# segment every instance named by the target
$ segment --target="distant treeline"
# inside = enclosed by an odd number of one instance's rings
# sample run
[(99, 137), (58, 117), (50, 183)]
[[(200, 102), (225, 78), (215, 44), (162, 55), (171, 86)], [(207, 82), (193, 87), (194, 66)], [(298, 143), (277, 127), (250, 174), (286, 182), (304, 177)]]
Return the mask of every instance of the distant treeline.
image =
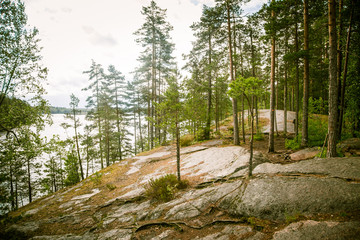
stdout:
[[(51, 114), (66, 114), (71, 112), (72, 110), (70, 108), (60, 107), (55, 107), (51, 106), (50, 109)], [(79, 108), (79, 113), (78, 111), (77, 115), (79, 114), (83, 114), (85, 115), (88, 111), (87, 109), (83, 108)]]

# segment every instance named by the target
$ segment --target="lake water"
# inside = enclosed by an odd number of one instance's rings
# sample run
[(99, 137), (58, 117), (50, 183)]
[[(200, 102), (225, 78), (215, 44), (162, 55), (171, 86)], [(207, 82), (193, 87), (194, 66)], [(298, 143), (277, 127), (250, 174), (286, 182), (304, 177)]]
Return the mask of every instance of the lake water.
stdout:
[[(46, 125), (44, 131), (41, 132), (41, 137), (45, 137), (49, 140), (50, 139), (55, 135), (59, 135), (60, 139), (63, 140), (73, 137), (75, 135), (74, 130), (75, 129), (71, 127), (67, 129), (64, 129), (61, 125), (62, 123), (73, 124), (73, 122), (69, 119), (65, 119), (65, 114), (52, 114), (53, 125)], [(85, 125), (90, 124), (90, 122), (85, 119), (85, 115), (78, 115), (77, 117), (79, 120), (81, 124), (79, 127), (78, 132), (79, 134), (83, 134)]]

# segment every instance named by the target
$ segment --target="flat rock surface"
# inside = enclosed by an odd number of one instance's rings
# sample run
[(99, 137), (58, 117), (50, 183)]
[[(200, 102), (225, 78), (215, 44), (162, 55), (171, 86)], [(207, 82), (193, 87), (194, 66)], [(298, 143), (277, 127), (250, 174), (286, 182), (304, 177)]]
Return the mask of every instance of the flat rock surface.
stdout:
[[(282, 132), (284, 131), (284, 111), (282, 110), (276, 110), (276, 115), (277, 131)], [(295, 133), (294, 126), (295, 112), (291, 111), (287, 111), (287, 132), (290, 133)], [(268, 119), (269, 122), (270, 120), (270, 110), (268, 109), (261, 109), (263, 110), (259, 110), (259, 117), (261, 118)], [(270, 131), (270, 124), (266, 124), (268, 125), (264, 126), (263, 131), (265, 133), (269, 133)]]
[(360, 210), (360, 183), (350, 183), (342, 179), (330, 178), (306, 177), (272, 177), (270, 178), (251, 179), (245, 190), (239, 189), (227, 197), (220, 205), (223, 209), (227, 209), (231, 214), (238, 215), (253, 216), (266, 219), (275, 220), (285, 220), (286, 215), (293, 214), (298, 212), (307, 215), (313, 215), (318, 213), (328, 214), (351, 210)]
[(331, 177), (335, 177), (347, 179), (360, 179), (360, 157), (354, 157), (352, 158), (337, 158), (323, 159), (319, 158), (290, 164), (283, 165), (279, 164), (265, 163), (259, 165), (254, 169), (253, 174), (276, 174), (280, 173), (287, 174), (298, 174), (296, 173), (304, 174), (323, 175)]
[(330, 239), (334, 240), (351, 239), (359, 239), (360, 235), (360, 222), (332, 222), (326, 221), (322, 222), (316, 221), (309, 220), (305, 221), (302, 221), (291, 224), (282, 230), (275, 233), (272, 240), (317, 240)]
[[(144, 187), (149, 180), (171, 173), (176, 173), (176, 161), (174, 147), (161, 147), (158, 152), (151, 152), (113, 165), (101, 171), (100, 178), (90, 177), (74, 187), (56, 193), (24, 207), (23, 212), (26, 217), (0, 231), (0, 239), (89, 239), (249, 239), (307, 239), (303, 236), (314, 236), (308, 239), (346, 239), (359, 229), (359, 220), (341, 222), (327, 219), (323, 221), (301, 221), (284, 225), (286, 217), (298, 214), (309, 219), (320, 214), (328, 216), (360, 212), (360, 158), (311, 159), (285, 165), (268, 163), (261, 154), (255, 152), (253, 178), (247, 178), (249, 152), (240, 146), (221, 146), (221, 141), (211, 141), (206, 145), (191, 146), (182, 149), (181, 160), (181, 175), (193, 184), (190, 188), (177, 192), (174, 199), (165, 203), (147, 199), (144, 194)], [(264, 230), (261, 222), (273, 224), (283, 223), (279, 229), (272, 228)]]

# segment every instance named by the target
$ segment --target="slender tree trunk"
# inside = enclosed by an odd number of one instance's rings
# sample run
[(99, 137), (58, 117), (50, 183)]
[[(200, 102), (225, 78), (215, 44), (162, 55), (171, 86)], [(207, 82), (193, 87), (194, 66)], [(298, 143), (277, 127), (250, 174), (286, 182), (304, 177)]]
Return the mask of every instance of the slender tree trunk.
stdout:
[(305, 53), (304, 60), (304, 80), (303, 101), (303, 109), (302, 130), (302, 137), (301, 146), (305, 148), (308, 144), (308, 110), (309, 88), (309, 37), (308, 28), (309, 24), (308, 13), (308, 0), (304, 0), (304, 49)]
[(78, 139), (77, 127), (76, 110), (74, 106), (73, 111), (74, 125), (75, 137), (75, 141), (76, 145), (77, 153), (80, 169), (81, 178), (83, 181), (84, 177), (84, 173), (83, 170), (81, 157), (80, 152), (79, 142)]
[[(288, 65), (287, 61), (285, 61), (284, 66), (284, 135), (287, 136), (287, 100), (288, 93), (287, 78)], [(286, 36), (285, 49), (285, 54), (287, 54), (288, 44), (288, 36)]]
[[(337, 76), (338, 96), (338, 103), (340, 107), (338, 109), (338, 126), (340, 127), (341, 125), (340, 120), (341, 112), (340, 114), (341, 108), (341, 92), (342, 86), (341, 88), (342, 81), (341, 83), (342, 63), (342, 43), (341, 39), (343, 30), (342, 11), (343, 7), (343, 0), (339, 0), (339, 14), (338, 18), (339, 22), (339, 26), (337, 42)], [(337, 132), (337, 139), (341, 139), (341, 131), (338, 127)]]
[(210, 139), (210, 134), (211, 116), (211, 108), (212, 104), (211, 100), (212, 96), (212, 75), (211, 71), (212, 67), (211, 68), (212, 56), (212, 52), (211, 37), (210, 26), (208, 30), (209, 31), (208, 42), (208, 55), (209, 53), (208, 60), (209, 67), (208, 72), (209, 76), (208, 77), (208, 92), (207, 111), (206, 122), (205, 135), (205, 139), (208, 140)]
[(245, 132), (245, 120), (244, 113), (245, 109), (244, 111), (245, 106), (244, 101), (245, 101), (244, 97), (244, 93), (242, 96), (242, 101), (241, 105), (242, 103), (241, 112), (241, 119), (242, 131), (242, 135), (244, 144), (246, 143)]
[[(253, 137), (254, 133), (254, 119), (253, 106), (251, 106), (251, 112), (250, 110), (251, 118), (251, 129), (250, 146), (250, 152), (249, 167), (249, 171), (248, 176), (250, 177), (252, 176), (253, 160), (253, 147), (254, 135)], [(250, 103), (249, 104), (250, 106)]]
[(118, 137), (118, 153), (119, 161), (123, 160), (122, 159), (122, 153), (121, 148), (122, 150), (121, 137), (120, 120), (121, 116), (120, 115), (120, 111), (118, 103), (118, 93), (117, 82), (115, 78), (114, 80), (115, 96), (116, 106), (115, 104), (116, 110), (116, 121)]
[[(268, 152), (273, 152), (275, 151), (274, 146), (274, 134), (275, 114), (275, 36), (272, 36), (271, 43), (271, 68), (270, 85), (270, 89), (271, 93), (270, 98), (270, 124), (269, 141), (269, 145)], [(272, 9), (271, 14), (272, 19), (274, 22), (275, 17), (275, 13)], [(276, 1), (272, 0), (272, 4)]]
[(28, 195), (29, 203), (33, 202), (32, 201), (32, 192), (31, 177), (30, 161), (30, 159), (28, 159), (26, 160), (27, 164), (27, 173), (28, 177), (27, 181), (28, 185)]
[(89, 169), (90, 162), (90, 158), (89, 153), (90, 155), (89, 150), (89, 144), (86, 144), (86, 158), (87, 162), (86, 173), (86, 177), (88, 177)]
[[(253, 42), (253, 32), (251, 28), (250, 30), (250, 36), (251, 54), (251, 58), (252, 72), (252, 76), (255, 77), (256, 77), (256, 73), (255, 58), (255, 54)], [(256, 130), (257, 134), (259, 132), (258, 117), (258, 111), (257, 96), (253, 96), (253, 102), (252, 107), (255, 108), (256, 126)]]
[(12, 162), (10, 162), (9, 167), (9, 173), (10, 185), (10, 189), (11, 205), (11, 210), (15, 210), (15, 199), (14, 194), (13, 177)]
[(347, 75), (348, 63), (349, 55), (349, 51), (351, 35), (353, 18), (354, 6), (354, 1), (352, 1), (352, 9), (350, 17), (350, 21), (347, 34), (346, 48), (345, 53), (345, 59), (343, 77), (341, 87), (340, 115), (339, 120), (339, 128), (338, 126), (339, 132), (339, 138), (337, 139), (341, 139), (341, 135), (343, 126), (343, 118), (345, 107), (345, 91)]
[(178, 111), (176, 114), (176, 141), (177, 157), (177, 177), (178, 181), (181, 181), (180, 164), (180, 133), (178, 123), (179, 125), (178, 120)]
[(328, 140), (327, 157), (337, 157), (336, 150), (337, 135), (338, 105), (338, 98), (337, 75), (337, 60), (336, 62), (337, 55), (336, 36), (337, 38), (336, 27), (336, 4), (335, 0), (328, 0), (328, 6), (329, 12), (328, 16), (329, 26), (329, 107), (328, 130)]
[[(242, 104), (241, 111), (241, 118), (242, 136), (244, 144), (246, 142), (245, 135), (245, 122), (244, 113), (245, 109), (244, 102), (245, 100), (243, 95), (242, 94), (242, 99), (241, 106)], [(239, 36), (239, 41), (240, 61), (240, 65), (241, 75), (244, 76), (243, 58), (242, 50), (241, 39)]]
[[(299, 113), (300, 99), (299, 94), (300, 96), (299, 89), (299, 61), (297, 57), (295, 60), (296, 73), (295, 71), (295, 127), (294, 125), (295, 131), (295, 136), (297, 137), (299, 134)], [(296, 53), (299, 52), (298, 33), (298, 25), (296, 22), (295, 27), (295, 51)]]
[(155, 47), (155, 31), (153, 27), (152, 40), (153, 38), (152, 49), (152, 66), (151, 83), (152, 87), (151, 88), (151, 113), (150, 117), (153, 119), (150, 122), (150, 148), (151, 150), (154, 146), (154, 117), (155, 109), (154, 104), (156, 92), (156, 82), (155, 84), (156, 78), (156, 65), (155, 60), (156, 56), (154, 55), (156, 54)]
[(215, 112), (216, 132), (219, 132), (220, 131), (219, 122), (220, 118), (219, 109), (219, 91), (217, 87), (216, 86), (215, 95)]
[(137, 134), (136, 119), (136, 113), (135, 108), (133, 114), (134, 130), (134, 153), (136, 156), (137, 152)]
[(100, 94), (99, 89), (99, 84), (98, 73), (96, 69), (96, 85), (97, 83), (96, 92), (96, 98), (97, 104), (96, 103), (97, 114), (97, 120), (99, 136), (99, 141), (100, 155), (101, 169), (105, 168), (104, 167), (103, 158), (102, 139), (101, 123), (100, 112), (100, 107), (99, 98)]
[[(227, 24), (228, 38), (229, 56), (230, 68), (230, 72), (231, 82), (235, 80), (234, 78), (233, 65), (232, 46), (231, 34), (230, 17), (230, 8), (228, 0), (226, 0), (227, 14)], [(233, 127), (234, 135), (234, 145), (240, 145), (239, 136), (238, 120), (237, 109), (237, 99), (232, 97), (233, 120), (234, 128)]]

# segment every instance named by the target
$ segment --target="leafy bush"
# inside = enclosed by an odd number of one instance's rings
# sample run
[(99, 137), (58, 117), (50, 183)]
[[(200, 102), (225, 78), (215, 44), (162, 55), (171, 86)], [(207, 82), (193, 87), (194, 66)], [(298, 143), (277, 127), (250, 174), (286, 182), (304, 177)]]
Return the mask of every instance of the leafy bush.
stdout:
[(157, 179), (151, 179), (146, 187), (146, 195), (150, 198), (159, 201), (165, 202), (169, 201), (173, 199), (177, 190), (186, 188), (189, 184), (187, 180), (183, 180), (179, 182), (177, 178), (174, 174), (168, 174), (164, 176)]
[(192, 135), (184, 135), (186, 136), (182, 136), (180, 139), (180, 146), (183, 147), (190, 146), (191, 144), (194, 140), (194, 136)]

